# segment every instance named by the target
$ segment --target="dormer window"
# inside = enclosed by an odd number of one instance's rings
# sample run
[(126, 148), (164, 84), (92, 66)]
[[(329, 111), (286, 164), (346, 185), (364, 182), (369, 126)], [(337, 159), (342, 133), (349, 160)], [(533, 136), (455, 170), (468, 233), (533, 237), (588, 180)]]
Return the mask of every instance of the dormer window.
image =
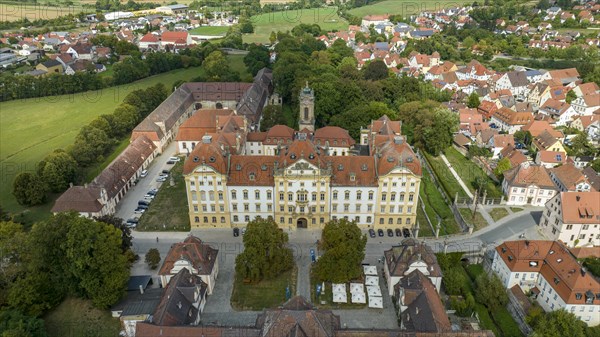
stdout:
[(255, 175), (254, 173), (250, 173), (249, 175), (249, 179), (250, 181), (254, 181), (255, 179)]
[(576, 300), (581, 300), (582, 298), (582, 294), (580, 293), (576, 293)]
[(513, 258), (510, 254), (508, 257), (509, 262), (510, 261), (514, 260), (513, 259)]
[(236, 164), (236, 169), (237, 171), (241, 171), (242, 166), (240, 165), (242, 164)]

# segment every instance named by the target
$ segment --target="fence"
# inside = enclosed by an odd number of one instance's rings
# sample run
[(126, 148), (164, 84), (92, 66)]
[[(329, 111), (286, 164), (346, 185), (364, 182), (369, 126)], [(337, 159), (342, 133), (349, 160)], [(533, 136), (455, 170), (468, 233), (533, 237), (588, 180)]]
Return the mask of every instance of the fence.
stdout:
[(454, 217), (456, 221), (460, 226), (462, 231), (471, 234), (473, 230), (473, 226), (465, 221), (460, 212), (458, 206), (454, 203), (452, 203), (450, 207), (454, 215)]

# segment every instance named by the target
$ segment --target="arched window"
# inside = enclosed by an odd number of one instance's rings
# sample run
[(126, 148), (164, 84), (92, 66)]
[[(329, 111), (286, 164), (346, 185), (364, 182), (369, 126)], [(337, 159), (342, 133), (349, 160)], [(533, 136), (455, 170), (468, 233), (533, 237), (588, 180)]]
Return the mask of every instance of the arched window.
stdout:
[(310, 108), (306, 107), (304, 109), (304, 119), (307, 120), (308, 120), (309, 116), (308, 118), (309, 113), (309, 109)]
[(203, 219), (204, 223), (208, 223), (208, 217), (203, 217)]
[(216, 109), (221, 109), (223, 108), (223, 104), (221, 102), (217, 102), (219, 103), (216, 103)]
[(201, 200), (204, 201), (206, 200), (206, 195), (205, 191), (200, 191)]
[(225, 223), (225, 217), (221, 217), (220, 219), (221, 223)]
[(197, 224), (199, 221), (199, 217), (196, 216), (195, 219), (194, 219)]
[(217, 218), (213, 216), (212, 218), (212, 222), (215, 223), (217, 222)]

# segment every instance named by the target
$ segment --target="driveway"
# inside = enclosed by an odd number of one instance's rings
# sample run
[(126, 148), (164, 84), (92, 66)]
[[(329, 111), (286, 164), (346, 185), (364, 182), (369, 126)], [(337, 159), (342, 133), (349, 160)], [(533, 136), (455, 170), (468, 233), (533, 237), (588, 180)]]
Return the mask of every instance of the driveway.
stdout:
[(139, 200), (143, 200), (144, 195), (150, 190), (154, 188), (158, 189), (162, 183), (156, 182), (156, 179), (161, 171), (165, 169), (169, 170), (174, 165), (167, 165), (166, 163), (170, 157), (176, 153), (176, 142), (171, 142), (161, 155), (157, 156), (148, 167), (148, 176), (144, 178), (140, 178), (137, 184), (130, 189), (117, 206), (115, 215), (125, 220), (134, 217), (139, 217), (141, 214), (135, 214), (134, 211), (137, 207)]

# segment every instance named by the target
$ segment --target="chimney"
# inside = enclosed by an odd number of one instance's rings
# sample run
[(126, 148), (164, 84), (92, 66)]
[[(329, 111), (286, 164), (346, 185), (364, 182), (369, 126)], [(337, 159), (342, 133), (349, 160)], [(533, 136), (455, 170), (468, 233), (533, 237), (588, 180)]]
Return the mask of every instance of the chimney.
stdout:
[(73, 187), (73, 183), (71, 181), (69, 184), (70, 189), (71, 188)]
[(140, 284), (139, 286), (140, 294), (144, 294), (144, 290), (142, 285)]

